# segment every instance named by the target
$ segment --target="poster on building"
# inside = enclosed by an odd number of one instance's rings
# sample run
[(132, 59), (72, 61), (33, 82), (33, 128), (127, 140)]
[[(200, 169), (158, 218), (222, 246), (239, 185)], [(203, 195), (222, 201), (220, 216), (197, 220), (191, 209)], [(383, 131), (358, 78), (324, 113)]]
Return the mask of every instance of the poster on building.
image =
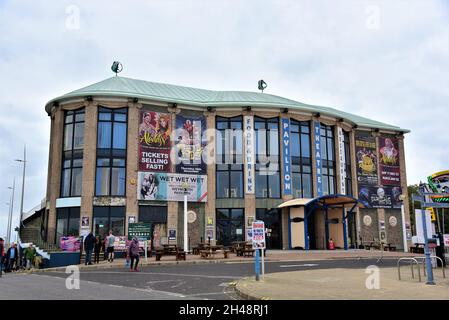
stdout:
[(343, 129), (340, 127), (338, 127), (338, 138), (339, 158), (339, 162), (340, 182), (340, 193), (342, 194), (346, 194), (346, 159), (344, 145), (345, 144), (344, 137)]
[(368, 132), (356, 131), (355, 140), (355, 148), (357, 163), (357, 180), (359, 185), (367, 185), (372, 186), (378, 185), (377, 162), (377, 158), (376, 139)]
[(170, 114), (141, 110), (140, 114), (139, 135), (139, 171), (170, 172), (170, 161), (171, 143), (170, 139), (171, 131), (171, 119)]
[(393, 185), (400, 186), (400, 173), (399, 150), (399, 141), (397, 138), (387, 137), (379, 137), (379, 153), (380, 175), (381, 185)]
[(400, 199), (402, 192), (401, 187), (380, 187), (360, 186), (359, 189), (359, 193), (358, 198), (363, 204), (366, 208), (400, 208), (402, 203)]
[(172, 201), (184, 201), (184, 195), (187, 195), (188, 202), (207, 202), (207, 175), (191, 175), (172, 173), (144, 172), (138, 172), (138, 181), (137, 196), (138, 200), (149, 200)]
[(292, 193), (291, 167), (290, 154), (290, 120), (287, 118), (282, 118), (282, 136), (283, 158), (283, 195), (291, 195)]
[(444, 245), (445, 247), (449, 247), (449, 234), (444, 234)]
[(132, 223), (128, 224), (128, 240), (132, 240), (133, 237), (136, 236), (140, 242), (141, 241), (149, 240), (151, 239), (152, 227), (151, 223)]
[[(119, 251), (123, 251), (128, 250), (129, 247), (131, 243), (131, 240), (128, 240), (128, 237), (124, 236), (115, 236), (114, 246), (114, 250)], [(140, 240), (139, 243), (139, 247), (143, 249), (145, 246), (145, 242), (144, 240)], [(148, 247), (152, 246), (151, 245), (151, 241), (148, 241)]]
[(60, 248), (62, 251), (66, 251), (71, 252), (79, 251), (81, 247), (81, 241), (80, 237), (70, 236), (66, 236), (68, 237), (61, 237), (60, 240)]
[(266, 245), (265, 240), (265, 226), (263, 221), (254, 221), (252, 225), (252, 248), (255, 249), (265, 249)]
[(183, 174), (206, 174), (207, 168), (205, 161), (203, 159), (203, 153), (207, 144), (206, 129), (206, 120), (204, 116), (196, 116), (198, 117), (191, 116), (177, 115), (176, 120), (176, 131), (174, 136), (175, 150), (175, 154), (176, 172)]
[(168, 232), (168, 240), (176, 240), (176, 229), (169, 229)]
[(90, 232), (90, 217), (88, 216), (83, 216), (81, 219), (81, 225), (80, 236), (86, 237)]
[(254, 186), (255, 178), (255, 161), (254, 138), (253, 116), (244, 116), (244, 130), (245, 162), (245, 168), (246, 166), (245, 175), (245, 194), (254, 194), (255, 190)]
[(315, 139), (314, 144), (315, 159), (316, 169), (316, 175), (317, 193), (318, 197), (323, 196), (322, 170), (322, 165), (321, 144), (321, 126), (319, 121), (314, 121), (314, 135)]

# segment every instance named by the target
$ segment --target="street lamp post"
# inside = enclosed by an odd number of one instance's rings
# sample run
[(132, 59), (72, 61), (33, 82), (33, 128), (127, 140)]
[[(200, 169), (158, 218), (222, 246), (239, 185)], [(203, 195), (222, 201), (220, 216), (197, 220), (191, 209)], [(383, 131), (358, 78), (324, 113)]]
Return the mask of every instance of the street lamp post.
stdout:
[(15, 159), (15, 161), (24, 163), (23, 164), (23, 168), (22, 185), (21, 203), (20, 208), (20, 227), (23, 227), (22, 219), (23, 215), (23, 210), (24, 194), (25, 180), (26, 164), (27, 160), (26, 159), (26, 144), (24, 147), (24, 155), (23, 159)]
[(11, 201), (10, 199), (9, 206), (9, 212), (7, 228), (7, 243), (8, 247), (10, 245), (11, 237), (11, 231), (12, 219), (14, 203), (15, 182), (15, 178), (14, 178), (12, 187), (8, 187), (8, 189), (12, 190)]

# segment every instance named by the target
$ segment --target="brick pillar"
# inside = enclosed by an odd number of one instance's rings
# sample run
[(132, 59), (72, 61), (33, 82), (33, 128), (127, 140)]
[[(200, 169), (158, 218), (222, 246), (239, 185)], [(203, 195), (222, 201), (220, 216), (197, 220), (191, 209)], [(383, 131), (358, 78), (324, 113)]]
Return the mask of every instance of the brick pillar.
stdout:
[(129, 216), (135, 216), (138, 220), (138, 216), (137, 185), (137, 179), (139, 156), (138, 146), (139, 144), (139, 135), (138, 131), (139, 123), (139, 115), (142, 104), (130, 102), (128, 105), (127, 151), (126, 186), (126, 208), (125, 231), (125, 235), (127, 235), (128, 225), (128, 220)]
[[(410, 212), (411, 208), (409, 206), (409, 198), (407, 186), (406, 168), (405, 157), (405, 148), (404, 137), (402, 134), (399, 140), (399, 150), (400, 170), (400, 174), (402, 193), (405, 196), (403, 202), (404, 207), (405, 225), (409, 227), (411, 232)], [(411, 247), (411, 240), (407, 240), (407, 247)], [(408, 230), (404, 230), (405, 233)]]
[[(176, 240), (177, 245), (183, 246), (183, 239), (181, 236), (183, 233), (183, 226), (178, 226), (178, 213), (179, 203), (175, 201), (167, 201), (167, 234), (169, 229), (173, 229), (177, 230), (176, 235), (177, 239)], [(168, 108), (169, 113), (171, 114), (172, 128), (172, 132), (175, 132), (176, 128), (176, 114), (181, 111), (177, 108)], [(176, 166), (173, 162), (171, 165), (171, 172), (176, 172)], [(174, 146), (172, 140), (172, 151)]]
[[(89, 220), (91, 231), (93, 226), (93, 198), (95, 194), (96, 155), (97, 133), (97, 117), (98, 119), (97, 107), (98, 103), (94, 101), (85, 103), (85, 112), (84, 135), (83, 164), (82, 191), (81, 200), (80, 217), (89, 217)], [(81, 229), (81, 225), (82, 219), (80, 219), (80, 231)]]
[[(246, 148), (245, 124), (243, 123), (244, 133), (244, 146), (243, 150), (244, 154), (244, 183), (243, 185), (244, 189), (244, 193), (245, 213), (244, 211), (245, 219), (245, 227), (248, 223), (248, 219), (251, 217), (256, 219), (256, 204), (255, 191), (256, 187), (255, 176), (254, 175), (253, 186), (254, 194), (246, 194), (246, 173), (247, 169)], [(252, 123), (253, 131), (253, 143), (254, 153), (253, 164), (255, 167), (256, 159), (256, 147), (255, 142), (256, 140), (254, 128), (254, 118)], [(243, 116), (247, 115), (248, 116), (254, 116), (254, 113), (251, 111), (244, 111)], [(245, 237), (246, 240), (246, 234)], [(243, 120), (244, 122), (244, 117)]]
[(56, 227), (56, 200), (59, 196), (60, 192), (61, 174), (62, 149), (63, 143), (64, 117), (64, 113), (58, 106), (55, 111), (51, 113), (51, 118), (52, 126), (50, 140), (50, 146), (49, 169), (48, 173), (49, 179), (48, 178), (47, 200), (49, 203), (48, 232), (48, 243), (55, 243)]
[[(358, 198), (358, 193), (357, 172), (357, 168), (358, 166), (356, 157), (355, 146), (355, 132), (356, 131), (352, 130), (349, 135), (350, 141), (350, 151), (351, 175), (353, 195), (356, 198)], [(356, 237), (357, 237), (356, 241), (359, 246), (361, 244), (360, 240), (361, 236), (361, 213), (359, 208), (357, 208), (356, 211), (356, 230), (357, 232)]]
[(207, 236), (208, 220), (212, 219), (214, 234), (213, 238), (216, 242), (216, 220), (215, 218), (216, 214), (215, 210), (216, 204), (216, 165), (215, 156), (216, 158), (215, 149), (216, 142), (215, 137), (215, 118), (216, 114), (214, 110), (211, 112), (205, 112), (207, 124), (207, 140), (208, 144), (207, 153), (208, 158), (207, 173), (207, 193), (208, 191), (207, 201), (205, 205), (205, 233), (203, 236), (205, 241), (207, 241)]

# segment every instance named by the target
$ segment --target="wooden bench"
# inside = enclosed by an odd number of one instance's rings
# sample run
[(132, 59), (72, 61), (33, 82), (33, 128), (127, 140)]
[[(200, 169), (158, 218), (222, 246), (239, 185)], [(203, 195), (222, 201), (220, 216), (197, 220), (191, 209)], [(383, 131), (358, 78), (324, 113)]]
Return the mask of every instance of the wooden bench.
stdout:
[(224, 259), (227, 259), (229, 254), (230, 250), (224, 249), (222, 250), (200, 250), (200, 254), (201, 258), (215, 258), (215, 255), (218, 254), (222, 254), (224, 255)]
[(242, 250), (242, 255), (245, 257), (254, 257), (254, 255), (255, 249), (250, 248), (246, 248)]
[(161, 247), (156, 249), (156, 261), (160, 261), (160, 260), (162, 256), (167, 256), (172, 255), (176, 256), (176, 261), (181, 260), (186, 260), (186, 254), (184, 250), (176, 247), (175, 245), (171, 246), (167, 246)]

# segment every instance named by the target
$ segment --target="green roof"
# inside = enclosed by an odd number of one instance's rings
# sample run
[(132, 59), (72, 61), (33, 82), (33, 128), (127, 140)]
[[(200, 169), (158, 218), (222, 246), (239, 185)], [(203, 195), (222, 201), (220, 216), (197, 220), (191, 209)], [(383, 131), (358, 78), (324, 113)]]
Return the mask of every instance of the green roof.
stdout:
[(174, 103), (202, 107), (242, 107), (249, 106), (253, 107), (280, 108), (286, 108), (309, 112), (318, 112), (322, 115), (326, 115), (344, 119), (355, 124), (360, 127), (377, 128), (387, 130), (409, 132), (409, 130), (398, 127), (327, 107), (306, 104), (278, 96), (265, 93), (240, 91), (217, 91), (180, 86), (168, 84), (151, 82), (123, 77), (112, 77), (102, 81), (74, 91), (51, 100), (46, 105), (45, 109), (49, 114), (52, 104), (57, 101), (60, 102), (76, 98), (84, 98), (87, 96), (120, 97), (144, 99)]

